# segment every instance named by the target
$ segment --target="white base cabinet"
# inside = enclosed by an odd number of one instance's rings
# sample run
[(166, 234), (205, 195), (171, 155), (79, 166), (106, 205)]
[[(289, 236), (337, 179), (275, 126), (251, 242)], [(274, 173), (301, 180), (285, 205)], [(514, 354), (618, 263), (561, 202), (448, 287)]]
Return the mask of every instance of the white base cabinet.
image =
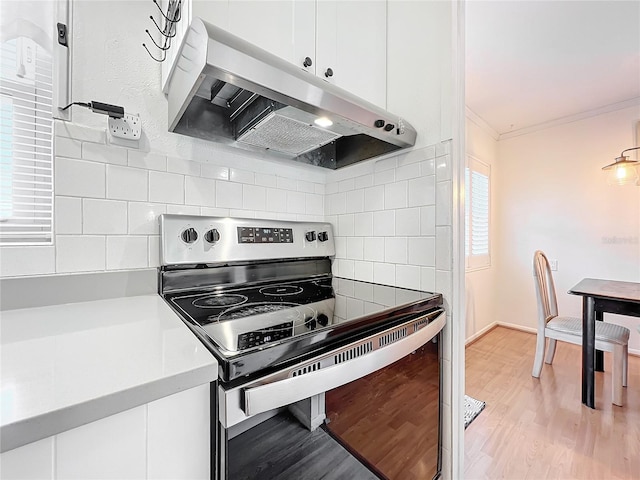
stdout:
[(39, 480), (76, 479), (210, 479), (210, 393), (208, 384), (184, 391), (56, 435), (0, 454), (0, 476), (2, 480), (35, 479)]

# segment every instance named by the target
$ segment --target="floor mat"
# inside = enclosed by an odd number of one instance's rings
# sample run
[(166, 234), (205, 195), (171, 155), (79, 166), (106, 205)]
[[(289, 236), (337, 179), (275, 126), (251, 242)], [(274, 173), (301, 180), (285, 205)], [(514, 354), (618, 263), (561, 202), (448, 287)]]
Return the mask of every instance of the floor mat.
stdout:
[(471, 422), (476, 418), (485, 407), (486, 403), (482, 401), (475, 399), (465, 394), (465, 412), (464, 414), (465, 430)]

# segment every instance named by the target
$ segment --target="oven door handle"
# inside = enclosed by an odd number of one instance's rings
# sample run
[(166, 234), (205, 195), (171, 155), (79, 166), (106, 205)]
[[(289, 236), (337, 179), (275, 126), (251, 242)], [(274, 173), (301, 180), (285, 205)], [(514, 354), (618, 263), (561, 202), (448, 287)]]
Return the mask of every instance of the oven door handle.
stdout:
[(367, 375), (393, 363), (416, 350), (439, 333), (446, 323), (446, 315), (443, 311), (430, 323), (416, 332), (402, 339), (354, 359), (309, 373), (257, 386), (244, 389), (244, 412), (250, 416), (281, 407), (335, 388)]

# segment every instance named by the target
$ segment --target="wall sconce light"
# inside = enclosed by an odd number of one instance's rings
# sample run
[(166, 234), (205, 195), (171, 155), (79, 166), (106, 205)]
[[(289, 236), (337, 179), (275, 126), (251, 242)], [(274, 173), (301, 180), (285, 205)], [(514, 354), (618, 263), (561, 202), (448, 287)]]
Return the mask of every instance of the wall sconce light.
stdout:
[(609, 184), (620, 185), (634, 184), (640, 186), (640, 181), (638, 169), (640, 165), (639, 161), (630, 160), (629, 157), (624, 155), (626, 152), (640, 149), (640, 145), (639, 147), (633, 147), (622, 151), (619, 157), (617, 157), (613, 163), (602, 168), (602, 170), (607, 171), (607, 180)]

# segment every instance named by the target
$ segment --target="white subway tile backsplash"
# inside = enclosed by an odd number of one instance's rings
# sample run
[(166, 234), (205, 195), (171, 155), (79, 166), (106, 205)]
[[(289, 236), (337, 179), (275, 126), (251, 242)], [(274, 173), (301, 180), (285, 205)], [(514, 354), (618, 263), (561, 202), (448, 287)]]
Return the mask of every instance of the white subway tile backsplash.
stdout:
[(358, 213), (364, 211), (364, 190), (360, 189), (356, 190), (346, 191), (346, 213)]
[(184, 176), (179, 174), (151, 171), (149, 174), (149, 201), (153, 202), (162, 203), (185, 204), (184, 181)]
[(363, 260), (364, 248), (364, 239), (361, 237), (347, 237), (347, 253), (346, 258), (356, 260)]
[(318, 183), (314, 183), (314, 192), (317, 194), (324, 196), (325, 194), (325, 185), (323, 184)]
[(431, 160), (426, 160), (422, 162), (420, 162), (420, 175), (422, 176), (435, 175), (435, 159), (429, 159)]
[(185, 202), (187, 205), (208, 206), (216, 206), (216, 181), (211, 179), (186, 176), (185, 179)]
[(132, 202), (128, 206), (128, 215), (129, 219), (128, 230), (128, 234), (139, 235), (159, 235), (160, 232), (158, 219), (159, 215), (166, 213), (166, 205), (160, 204)]
[(395, 210), (384, 210), (380, 211), (373, 212), (373, 236), (395, 236)]
[(127, 149), (101, 144), (84, 142), (82, 145), (82, 157), (83, 159), (106, 163), (122, 165), (127, 165)]
[(229, 181), (251, 185), (255, 184), (255, 174), (249, 171), (232, 168), (229, 171)]
[(312, 182), (305, 180), (297, 180), (296, 185), (296, 190), (300, 192), (309, 193), (315, 193), (315, 184)]
[(16, 247), (4, 246), (1, 251), (0, 258), (0, 271), (3, 276), (7, 277), (29, 275), (42, 275), (55, 273), (56, 269), (56, 254), (54, 246), (24, 246)]
[(406, 264), (407, 262), (407, 238), (401, 237), (385, 237), (385, 262), (389, 263)]
[(343, 192), (333, 194), (329, 197), (330, 205), (330, 213), (339, 215), (346, 213), (347, 209), (346, 204), (346, 194)]
[(435, 205), (435, 176), (425, 176), (408, 181), (408, 206), (412, 206)]
[(250, 210), (260, 210), (265, 208), (266, 202), (266, 187), (246, 184), (242, 185), (243, 197), (243, 208)]
[(272, 175), (260, 173), (255, 173), (254, 181), (255, 180), (255, 185), (259, 185), (267, 187), (277, 187), (277, 180), (276, 175)]
[(353, 178), (347, 178), (349, 179), (342, 180), (338, 182), (338, 191), (341, 192), (350, 192), (354, 190), (355, 188), (355, 179)]
[(56, 143), (59, 138), (68, 138), (83, 142), (89, 142), (105, 144), (106, 142), (106, 130), (103, 128), (99, 129), (60, 120), (55, 120), (54, 127), (56, 138)]
[(445, 181), (443, 182), (437, 182), (436, 187), (436, 225), (443, 226), (452, 225), (452, 207), (453, 203), (452, 190), (452, 181)]
[(340, 236), (354, 236), (355, 230), (354, 214), (347, 214), (346, 215), (342, 215), (338, 217), (338, 228)]
[(411, 265), (396, 265), (396, 285), (402, 287), (413, 289), (420, 289), (420, 267), (415, 266)]
[(324, 215), (324, 207), (323, 196), (318, 194), (306, 193), (305, 196), (305, 213), (312, 215)]
[[(373, 282), (384, 285), (395, 285), (395, 265), (388, 263), (375, 263), (374, 265), (373, 278)], [(374, 301), (378, 303), (383, 303), (378, 295), (375, 295), (376, 290), (374, 288)]]
[(432, 292), (436, 292), (436, 272), (435, 267), (420, 267), (420, 288), (425, 291)]
[(237, 208), (241, 209), (243, 204), (243, 188), (242, 184), (218, 180), (216, 183), (216, 201), (215, 205), (219, 207), (232, 208)]
[(436, 255), (435, 237), (410, 237), (407, 241), (407, 263), (413, 265), (434, 267), (436, 263), (435, 255)]
[(438, 226), (436, 229), (436, 268), (440, 270), (452, 270), (452, 234), (451, 227), (445, 226)]
[(366, 261), (354, 261), (354, 278), (361, 281), (368, 282), (373, 282), (373, 263)]
[(62, 158), (56, 158), (55, 165), (55, 191), (56, 195), (97, 198), (105, 198), (105, 165), (87, 161)]
[(448, 153), (443, 156), (438, 156), (435, 161), (436, 161), (436, 176), (438, 182), (442, 181), (451, 180), (452, 176), (451, 167), (451, 157)]
[(347, 258), (347, 237), (334, 237), (335, 244), (336, 258)]
[(391, 209), (404, 208), (408, 206), (408, 185), (407, 181), (400, 181), (395, 183), (385, 185), (384, 202), (386, 209)]
[(367, 174), (365, 175), (359, 176), (355, 178), (355, 188), (357, 189), (370, 187), (374, 185), (374, 178), (373, 174)]
[(384, 200), (384, 196), (385, 188), (382, 184), (378, 186), (369, 187), (364, 189), (364, 211), (372, 211), (383, 210), (385, 207)]
[(421, 207), (420, 208), (420, 234), (426, 236), (435, 236), (436, 220), (436, 205), (430, 205)]
[(56, 273), (65, 273), (91, 271), (104, 271), (106, 263), (105, 258), (105, 236), (92, 236), (86, 235), (78, 236), (56, 235)]
[(384, 171), (393, 170), (397, 167), (397, 157), (392, 157), (376, 161), (374, 165), (374, 172), (380, 172)]
[(230, 215), (230, 213), (229, 209), (224, 208), (208, 207), (201, 207), (200, 210), (200, 215), (207, 216), (226, 217)]
[(297, 190), (297, 183), (291, 179), (286, 177), (278, 176), (277, 176), (276, 180), (277, 182), (276, 186), (278, 189), (289, 190)]
[(339, 192), (339, 187), (338, 182), (333, 181), (335, 182), (328, 182), (325, 186), (325, 194), (328, 195), (334, 194)]
[(201, 166), (201, 176), (207, 178), (218, 180), (222, 180), (226, 181), (229, 180), (229, 168), (227, 167), (210, 164), (203, 163)]
[(81, 158), (82, 152), (82, 142), (78, 140), (70, 138), (60, 137), (56, 137), (55, 144), (54, 154), (60, 157)]
[(278, 212), (282, 212), (286, 211), (287, 203), (287, 192), (283, 190), (274, 188), (267, 188), (266, 193), (266, 209), (269, 211)]
[(305, 194), (301, 192), (287, 191), (287, 212), (289, 213), (304, 214), (306, 206), (305, 203)]
[(345, 278), (354, 279), (355, 266), (353, 260), (345, 259), (341, 259), (338, 261), (339, 265), (339, 276)]
[(134, 150), (128, 150), (128, 165), (132, 167), (142, 168), (148, 170), (167, 171), (167, 159), (166, 155), (159, 154)]
[(374, 174), (374, 185), (382, 185), (389, 184), (395, 182), (395, 170), (387, 170), (385, 171), (376, 171)]
[(166, 205), (166, 213), (169, 214), (194, 215), (200, 215), (200, 207), (192, 205)]
[(442, 294), (445, 300), (447, 307), (451, 305), (452, 297), (451, 298), (452, 286), (452, 272), (448, 270), (444, 270), (436, 269), (436, 280), (435, 291)]
[(148, 200), (148, 180), (149, 172), (143, 169), (113, 165), (106, 165), (106, 196), (110, 199), (140, 201), (144, 201)]
[(373, 235), (373, 212), (367, 212), (365, 213), (360, 213), (354, 214), (354, 235), (359, 236), (368, 237)]
[(160, 264), (160, 236), (155, 235), (151, 235), (147, 237), (148, 241), (148, 266), (153, 268), (154, 267), (158, 267)]
[(82, 234), (82, 199), (78, 198), (56, 196), (55, 201), (55, 234)]
[(381, 237), (364, 237), (364, 252), (363, 256), (364, 260), (378, 262), (383, 262), (384, 260), (385, 245), (384, 241), (385, 239)]
[(149, 253), (148, 252), (148, 236), (108, 236), (106, 243), (106, 267), (108, 270), (123, 269), (147, 268), (148, 264)]
[(416, 207), (412, 208), (398, 209), (395, 213), (396, 224), (395, 229), (395, 234), (399, 236), (415, 236), (420, 235), (420, 209)]
[(405, 165), (399, 166), (396, 171), (396, 181), (412, 179), (421, 176), (421, 169), (419, 163), (410, 163)]
[(127, 234), (127, 202), (114, 200), (87, 199), (83, 199), (83, 234)]
[(167, 171), (172, 173), (176, 173), (186, 175), (194, 176), (198, 177), (201, 173), (201, 163), (196, 161), (188, 160), (169, 156), (167, 159)]

